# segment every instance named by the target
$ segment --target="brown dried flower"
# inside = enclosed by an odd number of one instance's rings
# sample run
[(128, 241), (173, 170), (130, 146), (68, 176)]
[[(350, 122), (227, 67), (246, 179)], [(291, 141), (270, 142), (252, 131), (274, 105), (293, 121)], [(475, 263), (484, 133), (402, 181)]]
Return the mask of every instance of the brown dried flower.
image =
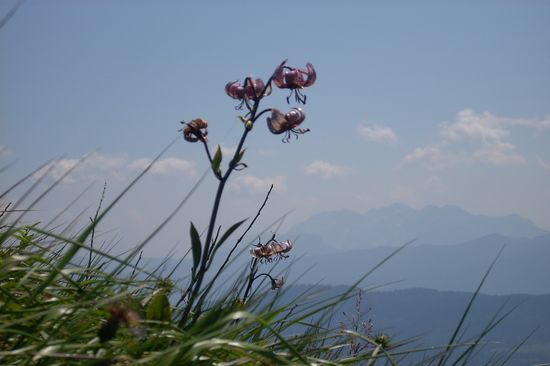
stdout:
[(207, 134), (208, 135), (207, 127), (208, 125), (207, 121), (201, 118), (198, 118), (191, 121), (192, 122), (185, 123), (185, 127), (183, 129), (183, 135), (185, 140), (189, 142), (195, 142), (199, 141), (208, 142)]

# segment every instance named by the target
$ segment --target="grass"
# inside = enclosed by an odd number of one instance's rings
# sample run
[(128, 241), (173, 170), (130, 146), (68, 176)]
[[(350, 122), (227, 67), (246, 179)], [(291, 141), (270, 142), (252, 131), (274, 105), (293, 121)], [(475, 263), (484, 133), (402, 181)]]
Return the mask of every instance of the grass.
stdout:
[[(380, 334), (364, 332), (355, 323), (344, 327), (332, 322), (332, 318), (344, 302), (354, 298), (363, 280), (379, 266), (369, 271), (347, 290), (338, 296), (329, 298), (314, 297), (315, 288), (283, 303), (284, 296), (271, 296), (269, 286), (257, 286), (245, 303), (224, 289), (213, 293), (201, 306), (199, 316), (194, 313), (200, 309), (193, 308), (190, 313), (197, 321), (181, 323), (181, 307), (175, 307), (174, 294), (184, 293), (187, 289), (175, 287), (176, 281), (159, 273), (159, 269), (149, 271), (140, 266), (137, 254), (155, 235), (148, 237), (139, 246), (122, 258), (101, 249), (92, 247), (94, 227), (113, 206), (112, 202), (77, 235), (70, 237), (33, 225), (8, 224), (9, 212), (4, 213), (0, 247), (0, 363), (7, 365), (104, 365), (147, 364), (175, 365), (190, 364), (334, 364), (408, 364), (409, 356), (427, 351)], [(476, 340), (467, 341), (456, 340), (462, 325), (475, 298), (475, 293), (448, 344), (429, 348), (432, 354), (417, 363), (451, 365), (471, 362), (474, 351), (484, 338), (507, 314), (496, 314)], [(233, 288), (244, 287), (250, 275), (245, 271), (235, 282)], [(121, 193), (113, 202), (119, 201), (131, 186)]]

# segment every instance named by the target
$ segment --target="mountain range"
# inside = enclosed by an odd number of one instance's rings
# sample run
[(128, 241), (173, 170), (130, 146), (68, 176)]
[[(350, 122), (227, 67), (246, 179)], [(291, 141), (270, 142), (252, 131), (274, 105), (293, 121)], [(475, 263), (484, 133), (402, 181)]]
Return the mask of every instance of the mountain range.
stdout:
[(473, 291), (501, 249), (502, 252), (484, 286), (482, 292), (492, 294), (511, 294), (515, 293), (550, 294), (550, 264), (550, 234), (519, 215), (493, 216), (471, 214), (458, 206), (428, 206), (419, 210), (397, 204), (365, 212), (339, 211), (317, 214), (296, 225), (278, 238), (295, 238), (292, 255), (299, 260), (290, 267), (300, 283), (323, 283), (333, 285), (350, 284), (391, 254), (397, 247), (416, 239), (413, 243), (402, 250), (368, 277), (368, 283), (377, 285), (398, 281), (391, 289), (417, 287), (457, 291)]
[[(550, 294), (550, 234), (539, 228), (530, 221), (517, 215), (495, 217), (471, 214), (457, 206), (429, 207), (418, 210), (402, 205), (392, 205), (361, 214), (350, 211), (337, 211), (315, 215), (291, 228), (286, 234), (277, 234), (277, 240), (291, 239), (294, 245), (287, 260), (276, 261), (278, 268), (288, 268), (287, 280), (303, 284), (322, 283), (328, 285), (350, 285), (386, 258), (400, 246), (414, 238), (418, 239), (403, 249), (368, 276), (364, 282), (365, 286), (381, 286), (390, 283), (384, 290), (411, 288), (428, 288), (443, 291), (474, 291), (498, 253), (503, 250), (480, 292), (488, 294)], [(250, 260), (247, 247), (240, 246), (244, 253), (232, 264), (227, 273), (238, 272), (247, 267)], [(220, 265), (231, 245), (230, 241), (218, 254), (213, 266)], [(185, 277), (191, 264), (184, 260), (184, 264), (177, 272), (177, 276)], [(148, 264), (160, 263), (159, 259)], [(263, 264), (264, 268), (270, 268), (269, 264)]]
[[(391, 285), (390, 289), (420, 287), (440, 290), (473, 291), (476, 287), (501, 249), (502, 251), (486, 281), (482, 289), (482, 293), (495, 294), (550, 294), (550, 233), (533, 238), (512, 238), (494, 234), (459, 244), (447, 246), (428, 245), (408, 246), (394, 256), (366, 278), (367, 284), (376, 285), (399, 281)], [(291, 267), (293, 276), (297, 276), (300, 283), (316, 283), (320, 281), (325, 284), (335, 285), (352, 283), (391, 254), (397, 248), (389, 247), (379, 247), (356, 250), (308, 254), (302, 255)], [(300, 274), (299, 270), (310, 269), (306, 273)], [(299, 240), (295, 246), (300, 246)]]
[(547, 233), (532, 222), (516, 214), (504, 216), (492, 216), (472, 214), (457, 206), (427, 206), (422, 209), (414, 209), (402, 204), (395, 204), (388, 206), (370, 210), (364, 213), (359, 213), (348, 210), (344, 210), (321, 213), (312, 216), (303, 222), (296, 224), (285, 233), (285, 238), (297, 238), (301, 246), (310, 252), (335, 251), (372, 248), (382, 246), (399, 246), (413, 239), (419, 244), (449, 245), (458, 244), (492, 234), (497, 234), (509, 237), (533, 238)]

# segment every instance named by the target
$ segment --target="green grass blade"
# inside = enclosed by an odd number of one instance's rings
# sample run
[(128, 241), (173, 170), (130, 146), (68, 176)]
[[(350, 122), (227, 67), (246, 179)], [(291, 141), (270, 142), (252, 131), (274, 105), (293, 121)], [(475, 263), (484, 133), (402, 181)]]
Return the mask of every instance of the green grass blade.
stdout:
[(448, 360), (452, 353), (451, 345), (453, 345), (470, 311), (476, 298), (479, 293), (489, 274), (496, 263), (502, 252), (504, 248), (503, 246), (499, 251), (487, 270), (471, 298), (464, 312), (461, 317), (459, 322), (452, 335), (448, 343), (448, 347), (442, 354), (437, 365), (441, 366)]

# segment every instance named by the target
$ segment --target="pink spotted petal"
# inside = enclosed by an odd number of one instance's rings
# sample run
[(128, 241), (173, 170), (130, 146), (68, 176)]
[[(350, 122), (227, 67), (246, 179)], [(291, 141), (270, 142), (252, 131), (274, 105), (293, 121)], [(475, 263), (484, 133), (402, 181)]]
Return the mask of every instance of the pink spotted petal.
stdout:
[(267, 126), (271, 133), (275, 134), (279, 134), (283, 133), (287, 131), (286, 124), (287, 126), (287, 121), (284, 114), (277, 109), (273, 107), (271, 117), (267, 117)]
[(290, 128), (291, 129), (295, 128), (299, 125), (304, 121), (306, 116), (304, 111), (300, 108), (293, 108), (284, 116), (287, 121)]
[(284, 76), (285, 72), (285, 68), (284, 67), (287, 61), (287, 59), (286, 59), (277, 67), (272, 76), (272, 79), (276, 86), (280, 88), (283, 88), (284, 81), (285, 77)]
[(310, 86), (314, 84), (316, 80), (316, 72), (312, 64), (308, 62), (306, 65), (306, 69), (307, 69), (305, 73), (307, 75), (307, 79), (304, 84), (303, 86), (306, 87)]

